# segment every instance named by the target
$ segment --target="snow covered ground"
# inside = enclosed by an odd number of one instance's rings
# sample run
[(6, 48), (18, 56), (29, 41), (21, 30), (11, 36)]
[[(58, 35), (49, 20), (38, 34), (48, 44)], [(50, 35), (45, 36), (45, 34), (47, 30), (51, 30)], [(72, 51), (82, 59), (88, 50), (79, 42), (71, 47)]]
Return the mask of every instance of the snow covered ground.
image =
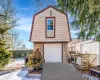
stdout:
[[(89, 75), (90, 74), (85, 74), (81, 75), (85, 78), (87, 79), (85, 80), (100, 80), (100, 79)], [(75, 69), (76, 69), (71, 63), (70, 65)]]
[(6, 69), (11, 69), (23, 67), (25, 66), (24, 63), (24, 59), (16, 59), (15, 61), (8, 64), (5, 68)]
[(84, 77), (89, 79), (87, 80), (100, 80), (99, 78), (94, 77), (87, 74), (83, 74), (85, 75), (81, 75)]
[(0, 80), (39, 80), (41, 79), (34, 77), (36, 78), (30, 78), (26, 77), (26, 76), (28, 72), (27, 70), (18, 70), (13, 72), (0, 76)]
[[(33, 77), (35, 78), (30, 78), (26, 77), (26, 76), (28, 72), (29, 71), (25, 70), (19, 69), (21, 70), (17, 70), (13, 72), (6, 74), (0, 76), (0, 80), (41, 80), (39, 78)], [(24, 59), (17, 59), (13, 62), (8, 64), (5, 68), (6, 69), (13, 69), (21, 67), (24, 67), (25, 66), (24, 61)]]
[[(0, 75), (0, 80), (40, 80), (40, 78), (35, 77), (33, 78), (29, 78), (26, 76), (28, 72), (26, 69), (19, 69), (21, 70), (17, 70), (13, 72), (6, 74), (5, 74), (1, 76)], [(17, 60), (7, 65), (6, 68), (11, 68), (22, 67), (26, 66), (24, 64), (24, 59), (22, 60)], [(85, 74), (81, 76), (84, 76), (82, 77), (89, 78), (88, 80), (100, 80), (98, 78), (90, 76), (91, 75)], [(74, 68), (74, 67), (73, 66), (73, 68)]]

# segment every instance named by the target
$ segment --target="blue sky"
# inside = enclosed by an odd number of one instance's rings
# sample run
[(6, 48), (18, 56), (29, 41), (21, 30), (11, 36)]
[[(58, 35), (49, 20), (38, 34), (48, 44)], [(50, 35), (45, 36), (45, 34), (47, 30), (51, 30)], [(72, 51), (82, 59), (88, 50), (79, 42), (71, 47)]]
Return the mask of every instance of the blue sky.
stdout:
[[(33, 15), (43, 9), (50, 5), (52, 5), (52, 6), (56, 4), (57, 4), (56, 0), (40, 0), (40, 3), (37, 2), (37, 0), (13, 0), (13, 4), (16, 8), (16, 9), (18, 12), (16, 16), (21, 19), (18, 21), (18, 26), (15, 27), (17, 28), (15, 28), (19, 34), (20, 39), (22, 39), (27, 48), (31, 49), (32, 47), (33, 49), (33, 45), (29, 40), (30, 34), (32, 21)], [(71, 36), (73, 37), (77, 37), (74, 35), (75, 33), (72, 29), (71, 31)], [(69, 23), (71, 21), (71, 17), (69, 15)]]

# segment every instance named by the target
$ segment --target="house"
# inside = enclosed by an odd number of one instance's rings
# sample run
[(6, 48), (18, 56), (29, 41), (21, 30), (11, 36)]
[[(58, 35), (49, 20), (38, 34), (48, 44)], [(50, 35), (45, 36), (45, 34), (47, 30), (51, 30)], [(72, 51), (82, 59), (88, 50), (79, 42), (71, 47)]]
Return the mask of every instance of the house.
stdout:
[(75, 38), (71, 38), (71, 40), (68, 44), (68, 51), (73, 51), (75, 49), (71, 46), (77, 44), (84, 41), (88, 41), (86, 39), (82, 40), (82, 39)]
[(31, 32), (30, 36), (30, 40), (33, 44), (34, 42), (34, 49), (39, 48), (41, 52), (44, 57), (46, 62), (66, 62), (67, 60), (67, 46), (69, 41), (71, 41), (70, 31), (69, 27), (68, 18), (67, 14), (60, 11), (54, 7), (50, 6), (46, 8), (34, 15), (33, 19)]

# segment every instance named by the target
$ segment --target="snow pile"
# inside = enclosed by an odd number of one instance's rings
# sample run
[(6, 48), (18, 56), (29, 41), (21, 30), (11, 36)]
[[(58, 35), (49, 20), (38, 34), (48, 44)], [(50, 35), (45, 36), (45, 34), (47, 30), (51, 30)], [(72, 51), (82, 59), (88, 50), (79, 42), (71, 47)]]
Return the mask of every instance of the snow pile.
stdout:
[(89, 80), (99, 80), (99, 78), (94, 77), (87, 74), (85, 74), (81, 75)]
[[(0, 80), (39, 80), (41, 79), (35, 77), (33, 78), (29, 78), (25, 76), (29, 73), (28, 72), (27, 70), (16, 70), (16, 71), (3, 75), (0, 76)], [(22, 60), (16, 60), (13, 62), (8, 64), (5, 68), (6, 69), (13, 69), (20, 68), (25, 66), (24, 63), (24, 59)]]
[(41, 80), (38, 78), (27, 78), (26, 76), (28, 72), (27, 70), (16, 70), (18, 71), (11, 72), (11, 73), (0, 76), (0, 80)]

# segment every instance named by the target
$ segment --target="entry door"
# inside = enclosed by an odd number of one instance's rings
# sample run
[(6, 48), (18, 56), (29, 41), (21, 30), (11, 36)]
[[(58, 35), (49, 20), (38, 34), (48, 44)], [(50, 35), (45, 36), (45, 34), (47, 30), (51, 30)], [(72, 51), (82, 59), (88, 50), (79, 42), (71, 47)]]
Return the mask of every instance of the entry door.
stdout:
[(45, 62), (62, 62), (62, 44), (60, 43), (45, 43), (44, 46), (44, 54)]

